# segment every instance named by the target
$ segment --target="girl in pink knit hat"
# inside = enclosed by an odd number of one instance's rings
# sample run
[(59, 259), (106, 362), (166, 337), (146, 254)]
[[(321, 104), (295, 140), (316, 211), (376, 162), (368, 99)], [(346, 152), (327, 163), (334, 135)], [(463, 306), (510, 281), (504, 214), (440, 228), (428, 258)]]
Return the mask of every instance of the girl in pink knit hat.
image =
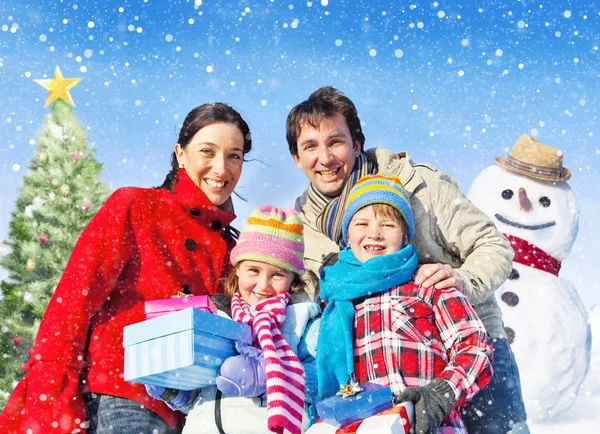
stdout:
[(224, 283), (227, 302), (222, 304), (215, 300), (221, 314), (251, 326), (254, 340), (253, 346), (236, 343), (239, 354), (226, 360), (219, 370), (216, 386), (207, 387), (189, 395), (175, 391), (170, 395), (162, 388), (147, 386), (148, 392), (157, 399), (175, 398), (166, 402), (173, 408), (189, 414), (182, 434), (210, 433), (261, 434), (267, 432), (301, 434), (305, 402), (311, 404), (316, 394), (316, 375), (315, 360), (320, 308), (307, 296), (300, 276), (304, 273), (303, 257), (304, 253), (303, 226), (300, 217), (292, 208), (278, 208), (263, 204), (252, 211), (236, 245), (230, 256), (234, 268)]

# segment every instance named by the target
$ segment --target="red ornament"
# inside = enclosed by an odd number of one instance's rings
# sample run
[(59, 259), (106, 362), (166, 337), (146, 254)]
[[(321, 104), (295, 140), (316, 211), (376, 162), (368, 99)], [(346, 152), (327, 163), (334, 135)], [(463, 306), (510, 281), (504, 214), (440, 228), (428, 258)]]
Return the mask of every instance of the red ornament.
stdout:
[(45, 234), (43, 233), (39, 235), (38, 240), (42, 245), (46, 244), (48, 241), (48, 236)]
[(76, 151), (72, 153), (72, 159), (74, 162), (78, 162), (81, 158), (81, 153), (78, 151)]
[(16, 334), (13, 338), (13, 341), (14, 345), (18, 346), (21, 345), (22, 341), (22, 339), (17, 335)]

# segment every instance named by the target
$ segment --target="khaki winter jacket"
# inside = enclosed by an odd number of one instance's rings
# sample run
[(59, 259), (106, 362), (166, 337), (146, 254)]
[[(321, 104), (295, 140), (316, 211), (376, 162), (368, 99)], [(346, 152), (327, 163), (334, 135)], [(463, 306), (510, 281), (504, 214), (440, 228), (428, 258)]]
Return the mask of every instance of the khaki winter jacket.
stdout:
[[(380, 173), (388, 176), (397, 175), (410, 196), (415, 225), (415, 233), (412, 243), (417, 249), (420, 263), (443, 263), (452, 265), (467, 285), (464, 292), (478, 314), (491, 338), (506, 337), (503, 327), (501, 312), (493, 293), (505, 280), (511, 269), (513, 251), (505, 237), (498, 231), (492, 221), (460, 192), (455, 180), (448, 175), (427, 164), (414, 164), (406, 152), (395, 153), (380, 147), (366, 151), (368, 159), (377, 162)], [(306, 199), (306, 193), (297, 199), (296, 207), (301, 209), (301, 216), (304, 222), (305, 264), (307, 269), (308, 291), (313, 296), (318, 293), (319, 268), (330, 253), (337, 253), (340, 247), (316, 229), (317, 213)]]

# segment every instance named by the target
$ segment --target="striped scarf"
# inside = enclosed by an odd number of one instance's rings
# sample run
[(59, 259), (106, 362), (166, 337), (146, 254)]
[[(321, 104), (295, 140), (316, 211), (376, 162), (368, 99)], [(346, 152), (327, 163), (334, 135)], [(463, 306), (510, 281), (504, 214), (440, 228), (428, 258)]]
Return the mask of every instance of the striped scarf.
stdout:
[(286, 317), (286, 308), (290, 299), (290, 294), (284, 293), (264, 300), (251, 307), (242, 298), (238, 290), (234, 295), (231, 302), (231, 310), (234, 321), (251, 325), (254, 339), (258, 341), (264, 355), (266, 368), (268, 429), (272, 432), (281, 434), (286, 430), (293, 434), (300, 434), (302, 430), (302, 419), (304, 404), (305, 385), (303, 368), (299, 360), (285, 340), (279, 329)]
[(335, 198), (331, 198), (317, 190), (311, 183), (308, 189), (308, 199), (317, 213), (317, 227), (322, 233), (335, 242), (342, 248), (347, 247), (342, 237), (342, 220), (347, 200), (351, 189), (360, 178), (368, 174), (376, 174), (378, 170), (376, 163), (368, 160), (366, 154), (360, 153), (354, 162), (354, 167), (339, 196)]

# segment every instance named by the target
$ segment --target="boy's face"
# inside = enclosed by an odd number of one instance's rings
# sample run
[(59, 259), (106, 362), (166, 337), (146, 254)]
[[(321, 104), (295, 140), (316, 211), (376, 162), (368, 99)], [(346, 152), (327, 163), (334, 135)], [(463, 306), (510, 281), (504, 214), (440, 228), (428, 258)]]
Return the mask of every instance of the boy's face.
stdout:
[(263, 300), (285, 292), (289, 291), (295, 276), (293, 272), (284, 269), (264, 262), (245, 260), (238, 264), (236, 271), (238, 278), (238, 288), (243, 299), (248, 305), (252, 306)]
[(394, 253), (403, 248), (405, 236), (401, 222), (393, 218), (385, 216), (380, 213), (375, 215), (372, 204), (361, 209), (355, 213), (350, 223), (348, 231), (348, 243), (355, 257), (361, 262), (365, 262), (373, 257), (386, 255)]
[(360, 153), (360, 145), (358, 141), (353, 142), (351, 135), (343, 115), (338, 113), (330, 117), (322, 119), (318, 129), (307, 124), (303, 125), (297, 141), (298, 147), (298, 155), (292, 156), (298, 168), (302, 170), (316, 189), (330, 197), (337, 197), (342, 190), (347, 179), (350, 175), (354, 166), (355, 159)]

